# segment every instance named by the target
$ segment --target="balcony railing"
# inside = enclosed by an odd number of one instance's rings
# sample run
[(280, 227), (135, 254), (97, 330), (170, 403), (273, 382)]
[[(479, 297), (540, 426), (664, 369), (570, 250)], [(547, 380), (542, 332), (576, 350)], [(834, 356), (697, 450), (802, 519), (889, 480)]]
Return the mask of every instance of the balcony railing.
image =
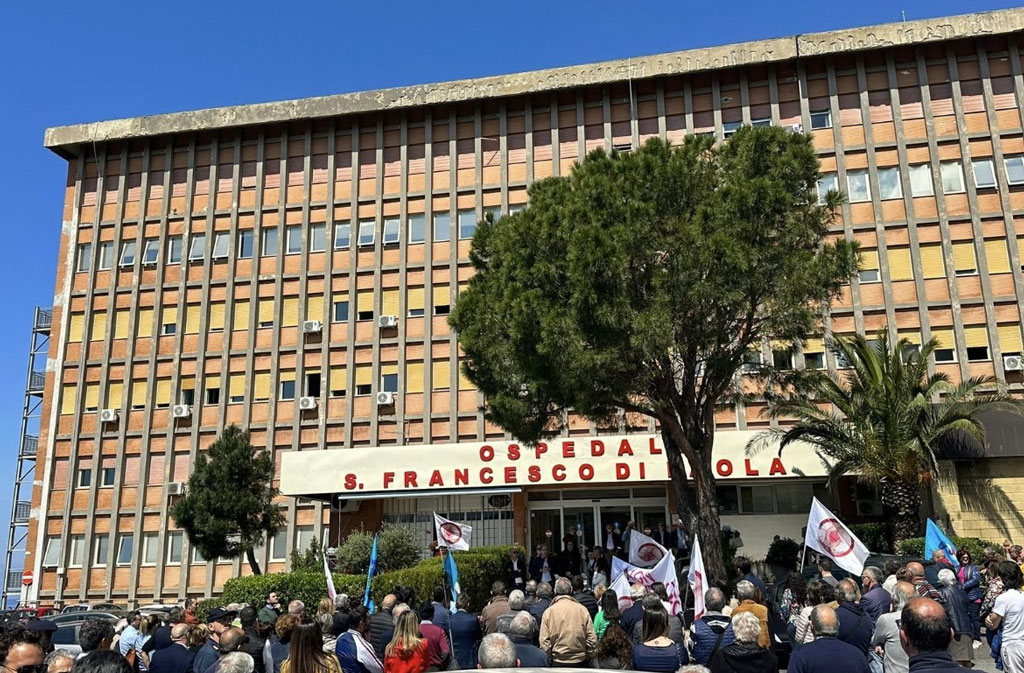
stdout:
[(12, 518), (12, 523), (17, 524), (27, 524), (31, 514), (31, 503), (26, 501), (20, 501), (15, 504), (14, 512)]
[(23, 437), (22, 446), (22, 456), (34, 456), (37, 454), (38, 444), (38, 436), (27, 435)]
[(33, 371), (29, 378), (29, 393), (41, 393), (44, 391), (46, 375), (45, 372)]
[(37, 308), (35, 318), (35, 323), (34, 328), (38, 331), (50, 331), (52, 324), (52, 318), (53, 312), (52, 308)]

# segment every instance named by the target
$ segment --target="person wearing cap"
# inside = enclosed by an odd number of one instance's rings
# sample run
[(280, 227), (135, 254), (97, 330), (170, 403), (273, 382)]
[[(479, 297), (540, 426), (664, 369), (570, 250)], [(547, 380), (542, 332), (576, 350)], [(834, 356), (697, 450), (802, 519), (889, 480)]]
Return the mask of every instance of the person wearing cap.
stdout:
[(43, 650), (44, 654), (48, 654), (54, 651), (54, 647), (51, 641), (52, 635), (58, 628), (55, 622), (48, 620), (34, 620), (27, 623), (26, 627), (38, 636), (40, 646)]
[(219, 657), (219, 644), (220, 638), (230, 627), (237, 613), (221, 608), (215, 608), (210, 611), (207, 619), (209, 628), (207, 641), (194, 657), (192, 670), (198, 673), (204, 673), (212, 665), (216, 663)]

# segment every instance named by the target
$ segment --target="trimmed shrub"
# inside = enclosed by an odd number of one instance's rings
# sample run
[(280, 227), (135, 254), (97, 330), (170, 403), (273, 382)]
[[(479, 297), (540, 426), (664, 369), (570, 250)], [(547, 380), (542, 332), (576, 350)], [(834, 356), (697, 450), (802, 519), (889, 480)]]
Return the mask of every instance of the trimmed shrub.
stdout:
[(885, 523), (860, 523), (850, 525), (851, 530), (865, 545), (872, 553), (890, 554), (894, 553), (894, 549), (891, 524)]
[[(224, 605), (230, 603), (247, 603), (258, 608), (264, 604), (268, 594), (273, 591), (277, 592), (283, 606), (292, 600), (301, 600), (308, 609), (315, 610), (318, 602), (327, 595), (326, 581), (322, 572), (296, 572), (292, 573), (279, 573), (231, 578), (225, 583), (223, 595), (217, 600), (217, 605)], [(365, 576), (333, 574), (334, 585), (338, 592), (362, 597), (365, 587)]]
[(795, 570), (799, 561), (800, 555), (803, 550), (803, 545), (799, 542), (790, 538), (782, 537), (776, 537), (770, 545), (766, 554), (764, 561), (770, 565), (784, 567), (789, 570)]
[[(408, 525), (384, 523), (378, 533), (378, 572), (385, 572), (412, 567), (420, 560), (420, 548), (416, 541), (416, 534)], [(350, 574), (365, 574), (368, 570), (374, 535), (362, 530), (350, 533), (341, 545), (336, 548), (337, 571)]]
[[(951, 537), (950, 539), (958, 550), (967, 549), (977, 564), (984, 558), (983, 551), (985, 547), (992, 547), (1001, 551), (1002, 548), (1000, 544), (976, 538)], [(899, 540), (896, 544), (897, 553), (907, 556), (923, 557), (925, 540), (924, 536)]]

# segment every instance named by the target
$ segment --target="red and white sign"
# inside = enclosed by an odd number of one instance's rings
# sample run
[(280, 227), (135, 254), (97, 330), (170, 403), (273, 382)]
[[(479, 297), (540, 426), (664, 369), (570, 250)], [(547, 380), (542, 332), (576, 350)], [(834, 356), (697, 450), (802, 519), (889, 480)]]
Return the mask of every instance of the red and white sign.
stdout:
[(831, 558), (838, 565), (852, 574), (859, 575), (863, 570), (869, 552), (865, 545), (837, 518), (814, 497), (808, 519), (805, 540), (805, 545)]
[(472, 531), (472, 527), (464, 524), (460, 524), (440, 516), (434, 512), (436, 536), (438, 546), (442, 546), (446, 547), (450, 550), (468, 550), (470, 545), (470, 539)]
[(22, 574), (21, 580), (23, 585), (28, 586), (32, 584), (34, 580), (34, 576), (32, 570), (25, 570)]
[[(338, 493), (341, 497), (460, 488), (488, 488), (538, 485), (607, 484), (669, 481), (669, 471), (660, 435), (638, 435), (559, 438), (531, 446), (513, 441), (403, 446), (365, 447), (282, 453), (281, 490), (284, 495), (299, 496)], [(769, 448), (750, 458), (745, 455), (746, 442), (757, 432), (725, 431), (716, 433), (714, 470), (718, 479), (769, 478), (825, 476), (824, 469), (809, 445), (795, 444), (788, 447), (782, 459)]]
[(612, 560), (612, 574), (615, 579), (609, 588), (615, 590), (619, 600), (620, 608), (629, 602), (631, 584), (640, 584), (649, 590), (654, 583), (659, 582), (664, 584), (668, 598), (667, 610), (674, 615), (680, 614), (682, 608), (678, 579), (674, 559), (670, 553), (652, 568), (646, 569), (624, 562), (614, 556)]

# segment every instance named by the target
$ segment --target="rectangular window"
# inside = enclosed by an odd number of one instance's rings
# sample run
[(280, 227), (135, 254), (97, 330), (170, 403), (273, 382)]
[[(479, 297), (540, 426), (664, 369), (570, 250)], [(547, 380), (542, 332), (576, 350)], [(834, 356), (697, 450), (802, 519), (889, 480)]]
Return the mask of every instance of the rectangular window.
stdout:
[(425, 241), (425, 214), (414, 214), (409, 216), (408, 225), (408, 239), (409, 243), (420, 243)]
[(191, 564), (196, 565), (201, 565), (206, 563), (206, 559), (198, 548), (193, 546), (191, 550), (192, 552), (192, 557)]
[(398, 373), (390, 373), (388, 374), (383, 374), (381, 378), (381, 390), (385, 392), (398, 392)]
[(964, 187), (962, 166), (960, 161), (951, 161), (949, 162), (942, 162), (940, 166), (943, 191), (945, 194), (964, 192)]
[(220, 389), (219, 385), (216, 387), (208, 387), (205, 389), (206, 399), (206, 405), (215, 405), (219, 404), (220, 398)]
[(820, 370), (825, 368), (825, 364), (824, 353), (820, 352), (814, 353), (805, 353), (804, 356), (806, 369), (811, 369)]
[(253, 230), (239, 230), (238, 251), (237, 255), (239, 259), (245, 259), (252, 258), (253, 254)]
[(879, 190), (879, 198), (883, 200), (898, 199), (902, 198), (902, 189), (900, 177), (900, 172), (898, 167), (891, 167), (887, 168), (881, 168), (878, 170)]
[(159, 259), (159, 240), (155, 238), (149, 238), (144, 241), (144, 246), (142, 260), (143, 264), (148, 265), (155, 265)]
[(333, 322), (347, 322), (349, 318), (349, 303), (347, 299), (342, 301), (335, 301), (333, 304)]
[(967, 242), (958, 242), (951, 245), (954, 264), (954, 268), (956, 276), (974, 275), (977, 271), (977, 265), (975, 252), (973, 243)]
[(311, 397), (320, 397), (321, 393), (321, 374), (318, 372), (311, 372), (306, 374), (305, 395)]
[(261, 244), (262, 256), (276, 256), (278, 251), (278, 233), (276, 228), (271, 227), (262, 229), (261, 234), (262, 239)]
[(123, 242), (122, 247), (119, 265), (123, 267), (133, 266), (136, 258), (136, 241), (132, 240)]
[(458, 212), (459, 239), (468, 239), (472, 238), (476, 230), (477, 224), (476, 210), (464, 210)]
[(60, 561), (60, 537), (51, 537), (47, 539), (42, 564), (45, 567), (51, 567), (59, 565)]
[(398, 243), (400, 234), (400, 222), (399, 218), (395, 217), (393, 218), (385, 218), (383, 225), (383, 242), (385, 245)]
[(81, 567), (83, 562), (85, 543), (84, 535), (71, 535), (69, 538), (70, 547), (69, 566), (74, 567)]
[(983, 189), (995, 188), (997, 183), (993, 163), (991, 159), (978, 159), (972, 160), (972, 166), (976, 188)]
[(229, 251), (229, 246), (230, 236), (229, 232), (215, 232), (214, 237), (214, 242), (212, 254), (212, 259), (222, 259), (227, 258)]
[(446, 212), (433, 214), (433, 241), (436, 242), (450, 241), (451, 219), (450, 213)]
[(351, 223), (337, 223), (334, 228), (334, 240), (333, 245), (334, 249), (346, 249), (350, 247), (351, 239)]
[(727, 139), (738, 130), (742, 126), (742, 122), (724, 122), (723, 125), (723, 137)]
[(1012, 185), (1024, 184), (1024, 156), (1013, 156), (1004, 158), (1004, 165), (1006, 170), (1008, 183)]
[(867, 171), (863, 170), (856, 170), (847, 172), (848, 190), (848, 195), (851, 203), (866, 202), (871, 200), (871, 194)]
[(91, 482), (92, 472), (91, 468), (80, 468), (78, 474), (78, 479), (77, 484), (79, 488), (86, 488), (91, 486)]
[(195, 392), (194, 388), (183, 388), (181, 391), (181, 404), (185, 405), (190, 406), (194, 405), (195, 401)]
[(271, 540), (270, 551), (270, 560), (275, 561), (284, 561), (287, 557), (287, 531), (282, 529), (277, 532)]
[(143, 550), (142, 565), (156, 565), (158, 557), (159, 534), (155, 532), (145, 532), (143, 535)]
[(774, 368), (781, 371), (787, 371), (793, 369), (793, 359), (791, 351), (787, 350), (773, 350), (772, 352), (773, 364)]
[(310, 226), (310, 252), (323, 252), (326, 248), (326, 223), (317, 223)]
[(433, 311), (434, 315), (448, 315), (450, 312), (450, 286), (446, 285), (435, 285), (433, 288)]
[(750, 125), (753, 127), (764, 127), (771, 126), (772, 122), (771, 118), (762, 118), (758, 119), (752, 119)]
[(78, 246), (77, 255), (77, 264), (76, 268), (78, 272), (87, 272), (91, 270), (92, 262), (91, 256), (92, 254), (92, 243), (86, 243)]
[(301, 227), (296, 225), (297, 226), (289, 226), (285, 228), (286, 236), (286, 254), (299, 254), (302, 250)]
[(375, 238), (375, 220), (360, 220), (358, 224), (358, 245), (361, 247), (373, 246)]
[(118, 552), (116, 561), (117, 565), (130, 565), (133, 559), (134, 551), (134, 535), (131, 533), (123, 533), (119, 535), (119, 541)]
[(821, 174), (817, 184), (818, 200), (818, 205), (824, 205), (827, 201), (827, 193), (838, 190), (838, 182), (836, 173)]
[(99, 248), (98, 270), (110, 270), (112, 262), (113, 243), (108, 241), (100, 243)]
[(299, 526), (295, 528), (296, 536), (296, 549), (304, 552), (308, 549), (314, 538), (313, 526)]
[(205, 256), (206, 238), (205, 234), (194, 234), (191, 240), (189, 252), (189, 260), (192, 261), (202, 260)]
[(330, 395), (333, 397), (342, 397), (346, 396), (347, 388), (347, 374), (345, 366), (336, 367), (331, 367), (329, 379)]
[(282, 380), (280, 386), (280, 400), (291, 400), (295, 399), (295, 380)]
[(812, 129), (823, 129), (832, 127), (832, 119), (830, 110), (824, 110), (820, 111), (811, 111), (809, 115)]
[(912, 193), (913, 197), (919, 197), (932, 196), (934, 192), (932, 178), (931, 169), (929, 164), (917, 164), (909, 167)]
[(423, 287), (410, 287), (407, 292), (407, 315), (410, 317), (423, 317), (425, 314), (425, 296)]
[(106, 487), (110, 487), (114, 486), (116, 477), (116, 470), (112, 467), (106, 467), (101, 469), (100, 475), (101, 479), (100, 486)]
[(972, 347), (970, 346), (966, 348), (968, 361), (970, 362), (989, 361), (989, 350), (987, 346), (976, 346)]
[(182, 237), (178, 235), (168, 237), (168, 253), (167, 262), (170, 264), (177, 264), (182, 262)]
[(180, 564), (182, 560), (183, 538), (183, 533), (179, 531), (175, 531), (168, 534), (167, 543), (167, 551), (166, 562), (169, 564)]
[(94, 537), (96, 545), (95, 543), (93, 566), (104, 566), (107, 564), (109, 557), (109, 550), (110, 542), (109, 537), (105, 534), (100, 534)]

